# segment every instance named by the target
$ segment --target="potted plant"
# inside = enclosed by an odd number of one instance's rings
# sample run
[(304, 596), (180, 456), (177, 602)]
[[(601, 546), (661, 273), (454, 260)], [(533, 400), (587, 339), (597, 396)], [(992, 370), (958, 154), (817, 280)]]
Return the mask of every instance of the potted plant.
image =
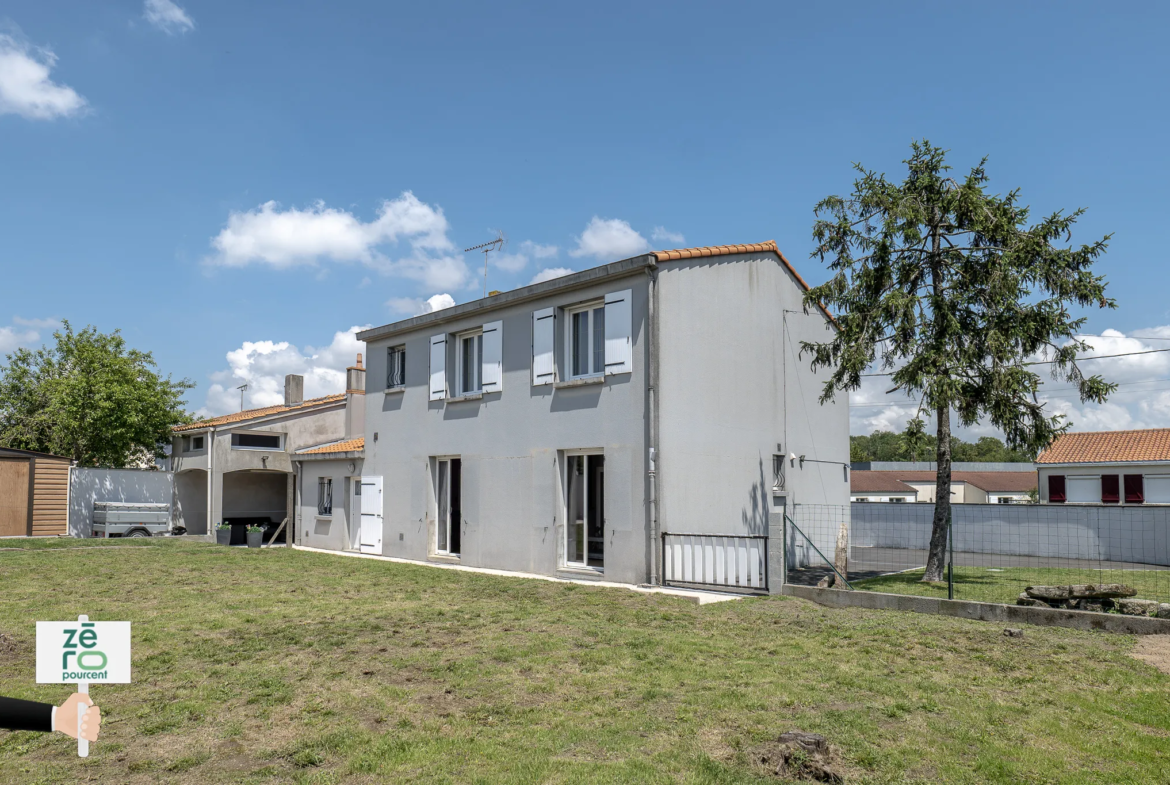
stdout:
[(216, 525), (216, 542), (220, 545), (230, 545), (231, 543), (232, 528), (230, 523), (225, 522), (221, 522)]
[(249, 524), (246, 529), (247, 546), (250, 548), (260, 548), (262, 544), (264, 529), (261, 525)]

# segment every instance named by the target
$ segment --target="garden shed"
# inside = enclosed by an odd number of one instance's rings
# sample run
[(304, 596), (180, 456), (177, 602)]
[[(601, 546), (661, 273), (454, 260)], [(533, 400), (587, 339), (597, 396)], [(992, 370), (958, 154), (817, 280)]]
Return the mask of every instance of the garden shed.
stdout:
[(69, 480), (71, 459), (64, 457), (10, 448), (0, 448), (0, 536), (45, 536), (66, 535), (68, 531)]

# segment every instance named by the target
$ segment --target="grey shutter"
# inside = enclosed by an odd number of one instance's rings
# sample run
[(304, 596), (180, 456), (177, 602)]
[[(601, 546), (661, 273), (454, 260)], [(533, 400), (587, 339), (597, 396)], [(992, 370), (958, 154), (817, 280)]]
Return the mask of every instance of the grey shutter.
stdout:
[(605, 375), (632, 373), (632, 311), (631, 304), (632, 290), (625, 290), (607, 294), (605, 298)]
[(482, 325), (482, 357), (481, 384), (483, 393), (502, 391), (502, 320)]
[(555, 383), (555, 363), (554, 356), (555, 334), (555, 309), (550, 307), (533, 312), (532, 369), (532, 386), (548, 385)]
[(446, 396), (446, 365), (447, 361), (446, 340), (446, 333), (430, 337), (430, 388), (429, 400), (443, 400)]

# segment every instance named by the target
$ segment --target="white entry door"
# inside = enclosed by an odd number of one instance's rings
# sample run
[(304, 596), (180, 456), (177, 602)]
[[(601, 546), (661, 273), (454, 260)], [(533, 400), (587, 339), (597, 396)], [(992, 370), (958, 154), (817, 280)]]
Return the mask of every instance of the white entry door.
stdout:
[(360, 478), (360, 503), (361, 507), (360, 552), (382, 555), (383, 510), (383, 476), (369, 476)]

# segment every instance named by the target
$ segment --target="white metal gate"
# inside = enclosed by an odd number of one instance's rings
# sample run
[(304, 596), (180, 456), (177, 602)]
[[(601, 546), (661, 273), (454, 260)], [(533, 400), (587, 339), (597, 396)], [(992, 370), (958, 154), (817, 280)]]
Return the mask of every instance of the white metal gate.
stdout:
[(665, 583), (678, 583), (732, 589), (764, 591), (768, 590), (767, 535), (724, 535), (663, 533), (663, 578)]

